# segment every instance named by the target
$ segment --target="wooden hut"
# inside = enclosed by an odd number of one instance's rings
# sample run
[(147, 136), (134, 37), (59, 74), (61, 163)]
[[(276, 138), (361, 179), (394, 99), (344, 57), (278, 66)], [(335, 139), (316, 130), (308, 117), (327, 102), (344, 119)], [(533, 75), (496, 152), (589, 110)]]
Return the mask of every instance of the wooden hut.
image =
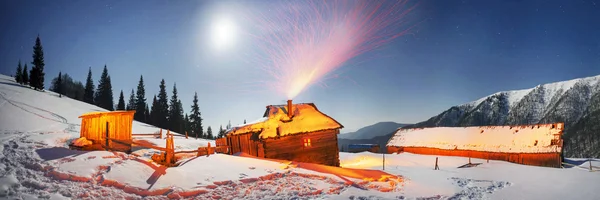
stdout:
[(387, 152), (392, 153), (407, 152), (419, 154), (469, 157), (493, 160), (499, 160), (528, 165), (554, 167), (561, 167), (562, 138), (561, 138), (564, 128), (564, 123), (557, 123), (553, 124), (545, 124), (514, 126), (492, 126), (470, 127), (439, 127), (429, 128), (399, 129), (388, 142), (387, 147)]
[(328, 165), (333, 166), (339, 166), (339, 151), (337, 141), (337, 135), (343, 126), (332, 118), (319, 111), (313, 103), (292, 104), (291, 99), (287, 105), (268, 105), (262, 119), (255, 122), (234, 127), (226, 132), (226, 142), (229, 147), (229, 154), (235, 154), (241, 152), (263, 158), (279, 159)]
[[(133, 114), (134, 115), (135, 111), (114, 111), (110, 112), (97, 112), (87, 113), (79, 117), (82, 119), (80, 137), (84, 137), (88, 140), (93, 142), (93, 144), (98, 144), (107, 149), (122, 151), (127, 152), (131, 151)], [(106, 140), (107, 136), (110, 140)]]

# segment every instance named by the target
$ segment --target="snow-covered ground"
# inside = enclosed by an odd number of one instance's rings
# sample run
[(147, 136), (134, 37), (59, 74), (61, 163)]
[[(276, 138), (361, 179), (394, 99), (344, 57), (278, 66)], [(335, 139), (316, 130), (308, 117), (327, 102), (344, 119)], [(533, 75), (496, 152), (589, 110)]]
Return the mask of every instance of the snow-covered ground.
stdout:
[[(583, 160), (573, 159), (569, 161), (574, 167), (559, 169), (527, 166), (498, 161), (471, 160), (483, 164), (469, 168), (456, 168), (468, 162), (467, 158), (439, 156), (440, 170), (433, 170), (436, 156), (429, 156), (409, 154), (385, 155), (385, 172), (402, 177), (402, 181), (372, 182), (340, 175), (314, 171), (314, 166), (295, 165), (290, 163), (219, 154), (190, 158), (182, 161), (178, 167), (167, 168), (154, 164), (150, 158), (154, 150), (136, 148), (131, 155), (118, 152), (96, 151), (91, 152), (70, 150), (67, 145), (70, 141), (79, 137), (80, 121), (79, 116), (87, 112), (102, 111), (100, 108), (64, 97), (60, 98), (52, 92), (40, 92), (15, 84), (11, 77), (0, 76), (0, 195), (0, 199), (152, 199), (178, 198), (205, 199), (451, 199), (593, 199), (600, 194), (595, 185), (600, 179), (600, 172), (590, 172), (585, 169), (589, 164)], [(382, 155), (369, 153), (339, 153), (343, 167), (362, 169), (382, 169)], [(209, 143), (213, 146), (215, 141), (176, 137), (174, 143), (177, 150), (194, 150)], [(134, 121), (133, 133), (153, 133), (160, 130), (155, 127)], [(165, 139), (139, 138), (159, 146), (165, 146)], [(595, 169), (599, 169), (600, 161), (593, 161)]]

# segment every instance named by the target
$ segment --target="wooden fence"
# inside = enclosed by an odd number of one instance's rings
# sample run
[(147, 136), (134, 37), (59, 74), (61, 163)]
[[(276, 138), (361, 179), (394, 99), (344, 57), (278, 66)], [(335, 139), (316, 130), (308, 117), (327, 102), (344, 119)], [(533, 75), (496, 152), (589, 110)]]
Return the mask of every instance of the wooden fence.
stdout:
[[(136, 133), (132, 134), (132, 137), (137, 136), (152, 136), (161, 139), (163, 138), (163, 133), (162, 135), (163, 129), (159, 129), (161, 130), (157, 133)], [(189, 139), (188, 133), (186, 130), (185, 135), (173, 135), (171, 136), (180, 137), (186, 137), (184, 138)], [(170, 130), (167, 130), (167, 134), (170, 134)]]
[(490, 152), (467, 150), (453, 150), (433, 148), (423, 147), (401, 147), (387, 146), (387, 153), (397, 153), (404, 152), (427, 155), (456, 156), (494, 160), (500, 160), (520, 164), (538, 166), (553, 167), (557, 168), (561, 167), (561, 158), (559, 152), (537, 153), (518, 153), (496, 152)]

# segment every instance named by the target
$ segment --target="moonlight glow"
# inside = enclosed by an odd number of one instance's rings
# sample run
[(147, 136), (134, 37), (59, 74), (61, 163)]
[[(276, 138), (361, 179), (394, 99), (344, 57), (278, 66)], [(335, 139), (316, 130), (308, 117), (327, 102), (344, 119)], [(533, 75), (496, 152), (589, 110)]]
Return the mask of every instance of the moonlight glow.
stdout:
[(223, 50), (229, 48), (235, 44), (237, 29), (235, 22), (229, 18), (225, 17), (220, 17), (213, 22), (211, 26), (211, 39), (213, 44), (215, 48), (219, 50)]

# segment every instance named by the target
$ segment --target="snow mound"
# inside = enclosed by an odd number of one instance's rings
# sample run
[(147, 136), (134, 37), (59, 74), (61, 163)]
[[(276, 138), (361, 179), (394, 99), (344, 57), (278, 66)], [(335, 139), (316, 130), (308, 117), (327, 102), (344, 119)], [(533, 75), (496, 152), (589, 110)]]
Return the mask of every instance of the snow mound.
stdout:
[(92, 145), (93, 143), (93, 142), (88, 140), (84, 137), (80, 137), (82, 138), (79, 138), (75, 140), (73, 140), (71, 144), (74, 146), (79, 147), (87, 146), (88, 145)]

